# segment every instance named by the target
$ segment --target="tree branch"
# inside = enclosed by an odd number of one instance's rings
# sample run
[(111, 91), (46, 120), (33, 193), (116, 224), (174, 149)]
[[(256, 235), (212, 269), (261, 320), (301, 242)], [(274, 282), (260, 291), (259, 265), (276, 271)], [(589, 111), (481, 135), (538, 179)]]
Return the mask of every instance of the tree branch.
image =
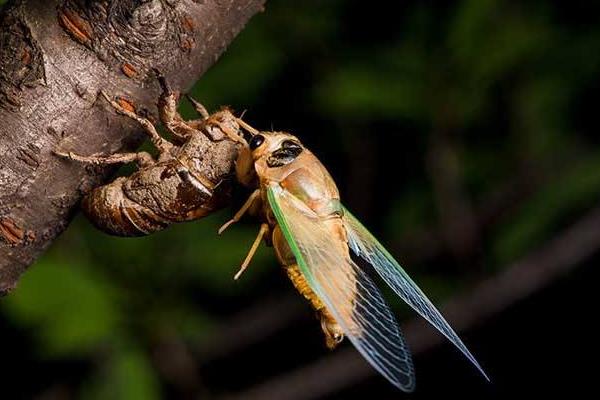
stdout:
[[(266, 0), (93, 0), (19, 0), (8, 3), (0, 15), (0, 165), (0, 295), (12, 289), (23, 272), (66, 227), (81, 196), (107, 178), (111, 170), (62, 161), (50, 152), (58, 147), (85, 154), (106, 153), (134, 149), (140, 142), (139, 126), (117, 114), (96, 96), (100, 90), (122, 98), (126, 106), (135, 108), (139, 112), (154, 115), (159, 89), (151, 71), (156, 67), (165, 75), (175, 90), (186, 91), (215, 61), (252, 15), (261, 10)], [(221, 149), (217, 143), (210, 151), (232, 151)]]

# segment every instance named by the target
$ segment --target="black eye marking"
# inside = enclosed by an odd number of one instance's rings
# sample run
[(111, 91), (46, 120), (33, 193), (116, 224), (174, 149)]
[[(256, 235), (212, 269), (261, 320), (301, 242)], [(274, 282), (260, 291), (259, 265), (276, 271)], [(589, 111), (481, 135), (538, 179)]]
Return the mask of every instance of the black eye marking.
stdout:
[(280, 148), (275, 151), (271, 154), (267, 160), (267, 165), (270, 167), (279, 167), (288, 164), (297, 158), (298, 155), (303, 151), (303, 147), (299, 143), (292, 140), (286, 140), (281, 143)]
[(281, 147), (283, 149), (296, 149), (300, 148), (301, 150), (301, 145), (298, 143), (292, 140), (284, 140), (286, 141), (282, 142)]
[(263, 144), (265, 139), (263, 135), (254, 135), (250, 141), (249, 146), (251, 150), (255, 150), (256, 149)]

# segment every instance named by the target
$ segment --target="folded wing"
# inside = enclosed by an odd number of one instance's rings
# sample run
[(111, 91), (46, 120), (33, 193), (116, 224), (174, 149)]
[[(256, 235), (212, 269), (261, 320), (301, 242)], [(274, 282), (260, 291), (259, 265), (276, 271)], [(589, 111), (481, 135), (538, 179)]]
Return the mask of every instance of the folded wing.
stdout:
[(295, 256), (299, 267), (312, 289), (326, 306), (349, 339), (370, 364), (393, 384), (404, 391), (413, 391), (415, 382), (413, 365), (410, 352), (392, 313), (368, 275), (357, 266), (350, 258), (347, 243), (341, 243), (322, 220), (299, 200), (278, 185), (271, 185), (268, 190), (268, 197), (271, 208), (286, 239)]
[(489, 378), (477, 361), (441, 314), (421, 290), (389, 253), (377, 240), (348, 210), (344, 209), (343, 219), (350, 247), (355, 254), (362, 258), (371, 265), (388, 285), (408, 304), (452, 342), (475, 366), (489, 382)]

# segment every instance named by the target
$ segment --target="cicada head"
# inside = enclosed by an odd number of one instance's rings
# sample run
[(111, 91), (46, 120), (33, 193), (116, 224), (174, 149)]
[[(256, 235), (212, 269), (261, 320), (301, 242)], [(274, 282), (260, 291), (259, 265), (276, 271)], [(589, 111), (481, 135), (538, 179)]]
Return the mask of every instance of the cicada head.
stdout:
[(246, 186), (255, 186), (258, 177), (269, 175), (271, 170), (289, 165), (296, 160), (299, 155), (306, 150), (299, 140), (293, 135), (283, 132), (257, 132), (248, 141), (248, 146), (240, 151), (238, 157), (236, 164), (236, 173), (239, 181)]

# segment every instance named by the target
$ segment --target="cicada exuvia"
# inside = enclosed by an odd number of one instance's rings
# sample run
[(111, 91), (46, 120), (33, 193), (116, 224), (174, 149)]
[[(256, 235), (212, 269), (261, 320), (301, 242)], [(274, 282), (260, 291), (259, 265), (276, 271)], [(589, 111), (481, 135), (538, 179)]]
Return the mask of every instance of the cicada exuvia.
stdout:
[(240, 210), (220, 229), (220, 233), (232, 223), (236, 222), (247, 212), (258, 216), (262, 222), (258, 235), (235, 278), (247, 267), (262, 239), (273, 245), (279, 262), (283, 265), (295, 286), (312, 304), (319, 316), (328, 347), (333, 348), (346, 336), (375, 369), (397, 387), (405, 391), (413, 390), (415, 383), (414, 370), (411, 354), (393, 314), (370, 277), (357, 263), (358, 259), (371, 266), (392, 289), (399, 296), (450, 340), (478, 369), (487, 378), (485, 373), (474, 357), (437, 309), (404, 270), (377, 240), (341, 203), (337, 186), (325, 167), (295, 136), (282, 132), (259, 132), (248, 126), (242, 126), (252, 134), (247, 146), (240, 151), (236, 164), (236, 172), (239, 182), (254, 190)]

